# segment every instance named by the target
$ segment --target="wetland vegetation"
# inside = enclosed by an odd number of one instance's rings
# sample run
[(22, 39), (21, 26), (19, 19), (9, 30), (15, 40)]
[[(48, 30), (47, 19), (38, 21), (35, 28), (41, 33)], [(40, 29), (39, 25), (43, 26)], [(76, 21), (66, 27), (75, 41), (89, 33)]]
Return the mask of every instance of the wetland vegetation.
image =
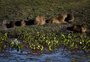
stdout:
[[(40, 15), (45, 16), (46, 19), (49, 19), (63, 12), (73, 13), (75, 18), (75, 22), (77, 22), (77, 24), (82, 24), (83, 22), (87, 22), (88, 29), (90, 29), (90, 1), (88, 0), (53, 0), (18, 0), (0, 0), (0, 60), (2, 59), (2, 55), (4, 56), (5, 54), (5, 57), (11, 57), (15, 56), (13, 57), (17, 59), (19, 58), (17, 57), (19, 54), (14, 55), (13, 53), (12, 55), (14, 56), (9, 56), (10, 54), (11, 53), (17, 51), (17, 54), (19, 51), (21, 55), (22, 54), (20, 57), (23, 56), (21, 57), (26, 56), (23, 59), (28, 58), (29, 58), (31, 59), (26, 62), (30, 62), (30, 60), (33, 62), (33, 59), (37, 62), (41, 62), (37, 60), (40, 59), (41, 61), (42, 62), (60, 62), (58, 61), (65, 62), (90, 62), (90, 33), (76, 33), (68, 30), (65, 28), (69, 26), (68, 25), (58, 24), (54, 24), (36, 25), (32, 25), (21, 27), (10, 28), (7, 30), (3, 30), (3, 27), (1, 26), (4, 18), (5, 19), (9, 22), (9, 21), (20, 20), (22, 19), (23, 20), (27, 18), (27, 17), (32, 20), (35, 19), (36, 16)], [(9, 58), (7, 60), (4, 58), (2, 62), (7, 62)], [(68, 50), (65, 52), (66, 51), (61, 52), (62, 48), (64, 50)], [(25, 56), (26, 55), (23, 55), (25, 52), (29, 53)], [(66, 56), (62, 56), (64, 55), (61, 53), (65, 53)], [(66, 59), (67, 60), (62, 59), (62, 57)], [(19, 59), (20, 61), (18, 62), (20, 62), (23, 60)], [(6, 52), (7, 53), (8, 51), (8, 56), (7, 56)], [(14, 61), (14, 60), (12, 61), (16, 62), (19, 60)], [(27, 57), (28, 55), (31, 56)], [(30, 58), (31, 57), (32, 57), (34, 58)], [(50, 58), (45, 58), (48, 57)], [(34, 55), (32, 56), (30, 55)], [(36, 56), (34, 56), (35, 54)], [(37, 56), (37, 58), (35, 57)], [(67, 59), (66, 57), (67, 55)], [(59, 56), (59, 60), (58, 58)], [(5, 59), (6, 61), (4, 61)], [(3, 54), (4, 52), (4, 55)], [(42, 55), (44, 56), (41, 56)], [(58, 56), (55, 56), (56, 55)], [(73, 57), (75, 58), (72, 58)]]

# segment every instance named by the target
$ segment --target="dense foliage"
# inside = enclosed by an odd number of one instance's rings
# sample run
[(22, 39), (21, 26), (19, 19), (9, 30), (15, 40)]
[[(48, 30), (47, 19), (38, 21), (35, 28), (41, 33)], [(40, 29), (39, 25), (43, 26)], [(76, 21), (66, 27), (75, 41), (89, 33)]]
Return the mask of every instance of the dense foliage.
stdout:
[[(6, 44), (7, 48), (12, 49), (16, 49), (18, 51), (23, 51), (28, 50), (30, 52), (32, 51), (34, 53), (41, 53), (47, 51), (45, 52), (49, 52), (61, 47), (64, 47), (71, 51), (75, 51), (82, 50), (87, 52), (90, 51), (90, 38), (84, 34), (76, 33), (62, 32), (59, 30), (59, 26), (55, 25), (57, 26), (54, 25), (53, 29), (51, 25), (51, 27), (49, 26), (50, 27), (46, 26), (32, 26), (25, 28), (27, 27), (19, 27), (14, 30), (7, 31), (4, 35), (0, 35), (0, 43), (1, 41), (0, 46), (1, 44), (0, 49), (2, 49), (1, 51), (4, 49), (6, 48), (4, 47)], [(2, 43), (3, 41), (4, 45)]]
[[(38, 15), (44, 15), (48, 18), (49, 18), (58, 14), (63, 11), (72, 12), (73, 11), (75, 15), (76, 16), (81, 18), (82, 19), (81, 17), (86, 17), (86, 18), (90, 16), (89, 13), (90, 15), (90, 1), (88, 0), (66, 0), (68, 1), (64, 0), (0, 0), (0, 19), (1, 19), (5, 18), (10, 20), (17, 19), (23, 19), (27, 18), (25, 17), (34, 18)], [(90, 20), (89, 18), (88, 20)]]
[[(38, 51), (42, 52), (46, 50), (47, 51), (53, 51), (55, 49), (63, 46), (70, 50), (76, 50), (80, 49), (86, 51), (90, 50), (90, 36), (87, 36), (81, 35), (77, 33), (73, 33), (61, 32), (60, 30), (60, 26), (53, 25), (47, 26), (49, 25), (45, 26), (33, 26), (33, 25), (31, 26), (26, 28), (25, 26), (25, 28), (21, 27), (19, 27), (14, 30), (12, 28), (10, 29), (6, 32), (0, 32), (0, 52), (2, 52), (9, 49), (17, 49), (19, 51), (26, 49), (29, 50), (30, 48), (30, 51), (35, 52), (35, 51), (38, 52)], [(75, 18), (75, 22), (76, 21), (81, 23), (83, 21), (87, 21), (89, 26), (90, 20), (90, 0), (0, 0), (0, 23), (2, 20), (3, 19), (8, 19), (10, 21), (17, 19), (24, 19), (28, 17), (31, 19), (33, 19), (37, 16), (39, 15), (43, 15), (47, 18), (51, 18), (52, 16), (56, 16), (58, 14), (62, 12), (70, 12), (74, 13)], [(1, 26), (1, 23), (0, 24)]]

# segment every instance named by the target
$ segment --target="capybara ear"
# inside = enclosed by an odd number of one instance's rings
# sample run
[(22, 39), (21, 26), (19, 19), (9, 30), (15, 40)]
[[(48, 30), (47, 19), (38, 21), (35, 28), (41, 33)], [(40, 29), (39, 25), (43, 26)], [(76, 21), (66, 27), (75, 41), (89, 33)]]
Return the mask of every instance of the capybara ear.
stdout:
[(37, 16), (35, 19), (34, 24), (37, 25), (44, 25), (46, 22), (46, 20), (44, 16)]
[(67, 13), (67, 17), (65, 19), (66, 22), (71, 23), (75, 22), (74, 19), (74, 15), (71, 13)]

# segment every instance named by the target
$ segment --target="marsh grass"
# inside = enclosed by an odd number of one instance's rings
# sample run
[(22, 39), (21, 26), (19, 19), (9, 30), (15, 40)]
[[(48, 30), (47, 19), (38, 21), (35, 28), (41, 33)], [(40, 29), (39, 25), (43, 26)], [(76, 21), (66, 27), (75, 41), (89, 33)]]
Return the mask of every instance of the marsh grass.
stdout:
[[(57, 25), (50, 25), (36, 26), (34, 25), (26, 27), (18, 27), (14, 29), (12, 29), (12, 28), (7, 31), (2, 31), (1, 23), (0, 24), (0, 52), (6, 51), (8, 49), (16, 49), (17, 51), (21, 51), (25, 49), (26, 49), (35, 53), (41, 53), (47, 51), (52, 51), (59, 48), (63, 46), (69, 50), (72, 51), (82, 50), (88, 52), (90, 51), (90, 36), (83, 35), (79, 33), (66, 32), (68, 31), (66, 30), (62, 30), (63, 28), (60, 30), (61, 26)], [(48, 19), (59, 14), (63, 12), (68, 12), (73, 13), (75, 17), (75, 21), (79, 23), (82, 23), (83, 21), (87, 22), (89, 27), (90, 27), (90, 0), (31, 0), (33, 1), (29, 0), (1, 0), (0, 3), (0, 19), (2, 23), (2, 19), (6, 18), (7, 19), (10, 21), (14, 20), (15, 19), (24, 19), (28, 17), (31, 19), (35, 19), (35, 17), (39, 15), (43, 15)]]
[(88, 18), (88, 23), (90, 19), (89, 20), (90, 14), (89, 16), (90, 12), (90, 2), (89, 4), (90, 1), (88, 0), (67, 0), (69, 1), (63, 0), (38, 0), (40, 1), (36, 0), (32, 0), (34, 1), (28, 0), (22, 0), (24, 1), (20, 0), (19, 1), (15, 0), (13, 1), (7, 0), (8, 1), (5, 0), (1, 0), (0, 3), (0, 15), (1, 13), (0, 18), (1, 22), (3, 18), (9, 19), (11, 21), (15, 19), (24, 19), (28, 17), (31, 19), (32, 19), (39, 15), (43, 15), (47, 18), (52, 18), (50, 17), (55, 16), (60, 13), (65, 12), (73, 12), (76, 17), (80, 17), (80, 21), (83, 20), (84, 20), (84, 16), (83, 15)]
[[(48, 52), (52, 52), (54, 50), (64, 46), (66, 48), (71, 51), (75, 51), (82, 50), (86, 52), (89, 52), (90, 50), (90, 39), (89, 37), (84, 35), (85, 34), (81, 35), (80, 33), (66, 32), (64, 32), (60, 31), (60, 26), (58, 25), (52, 25), (48, 26), (50, 25), (46, 26), (48, 25), (41, 26), (31, 25), (33, 26), (23, 27), (18, 27), (14, 30), (7, 31), (4, 33), (0, 33), (1, 34), (0, 37), (0, 46), (1, 44), (0, 49), (1, 49), (0, 51), (4, 50), (2, 49), (4, 48), (5, 51), (6, 46), (5, 49), (4, 47), (6, 44), (7, 48), (16, 49), (18, 51), (22, 51), (26, 49), (30, 52), (32, 51), (34, 53), (39, 53)], [(3, 41), (4, 45), (2, 43)], [(13, 40), (10, 40), (11, 39)], [(8, 44), (10, 45), (7, 45)]]

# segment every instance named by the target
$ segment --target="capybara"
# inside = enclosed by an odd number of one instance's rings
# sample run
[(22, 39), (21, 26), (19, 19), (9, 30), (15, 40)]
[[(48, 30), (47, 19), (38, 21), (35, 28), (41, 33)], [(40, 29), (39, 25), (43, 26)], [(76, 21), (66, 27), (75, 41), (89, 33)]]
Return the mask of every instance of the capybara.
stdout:
[(69, 30), (75, 32), (84, 33), (88, 31), (87, 25), (86, 24), (76, 25), (74, 24), (73, 26), (69, 27), (66, 28)]
[(60, 24), (67, 23), (65, 20), (65, 19), (67, 16), (67, 14), (60, 14), (56, 17), (50, 18), (52, 19), (48, 22), (51, 23)]
[(37, 16), (35, 19), (34, 24), (37, 25), (43, 25), (47, 22), (46, 21), (44, 16)]
[(71, 13), (67, 13), (67, 18), (66, 16), (65, 21), (69, 23), (73, 23), (74, 21), (74, 15)]
[(7, 22), (7, 20), (3, 20), (3, 21), (2, 25), (4, 29), (11, 28), (13, 28), (15, 26), (15, 22), (13, 21)]
[(27, 20), (25, 21), (26, 25), (34, 25), (34, 20)]
[(19, 20), (21, 21), (15, 21), (15, 26), (26, 26), (26, 24), (24, 20)]

